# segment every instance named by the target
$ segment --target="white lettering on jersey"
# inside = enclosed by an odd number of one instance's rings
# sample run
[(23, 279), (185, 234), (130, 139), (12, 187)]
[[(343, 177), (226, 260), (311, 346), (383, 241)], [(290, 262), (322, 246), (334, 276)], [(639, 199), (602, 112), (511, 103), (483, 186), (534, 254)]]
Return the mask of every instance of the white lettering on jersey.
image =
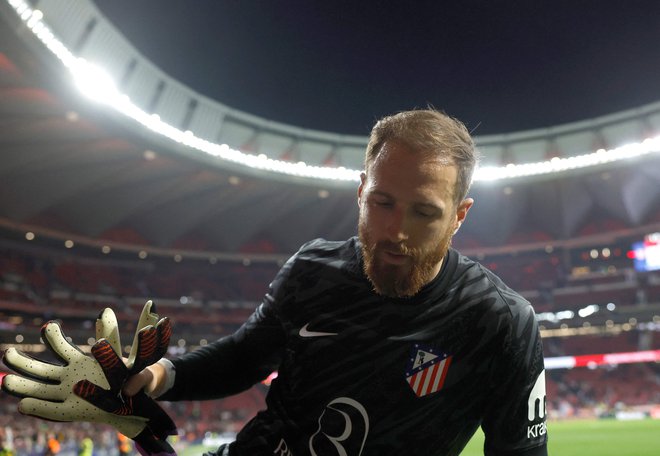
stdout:
[(274, 454), (278, 456), (293, 456), (293, 453), (288, 449), (288, 445), (286, 443), (284, 439), (281, 439), (278, 445), (278, 446), (273, 453)]
[[(319, 429), (309, 438), (309, 447), (311, 456), (317, 456), (321, 454), (325, 456), (331, 456), (327, 452), (329, 442), (336, 451), (336, 456), (360, 456), (364, 447), (369, 430), (369, 419), (366, 409), (354, 399), (346, 397), (339, 397), (328, 403), (318, 420)], [(323, 430), (330, 424), (334, 430), (339, 420), (343, 424), (343, 431), (338, 435), (330, 435)], [(361, 418), (361, 422), (354, 421)]]
[[(533, 421), (537, 418), (544, 418), (546, 414), (546, 397), (545, 374), (545, 369), (539, 375), (530, 393), (528, 400), (528, 420)], [(537, 402), (538, 404), (538, 414), (537, 411)]]
[(528, 426), (527, 431), (527, 438), (534, 438), (545, 435), (547, 431), (546, 423), (544, 422), (537, 424)]

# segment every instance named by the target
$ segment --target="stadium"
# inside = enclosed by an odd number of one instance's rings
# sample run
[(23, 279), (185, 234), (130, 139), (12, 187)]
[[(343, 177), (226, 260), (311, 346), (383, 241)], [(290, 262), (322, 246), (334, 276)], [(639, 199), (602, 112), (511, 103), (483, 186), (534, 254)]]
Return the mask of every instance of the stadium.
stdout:
[[(169, 355), (184, 354), (238, 329), (260, 303), (271, 279), (301, 245), (311, 239), (343, 240), (355, 235), (358, 217), (355, 197), (368, 137), (300, 127), (238, 110), (195, 90), (167, 74), (134, 46), (91, 0), (55, 1), (0, 0), (0, 143), (0, 351), (13, 347), (37, 357), (45, 356), (39, 328), (49, 320), (60, 320), (65, 333), (86, 352), (94, 342), (94, 321), (106, 306), (116, 311), (124, 342), (135, 332), (136, 318), (148, 298), (175, 324)], [(534, 305), (543, 341), (546, 376), (549, 453), (560, 455), (658, 455), (660, 449), (660, 101), (650, 100), (643, 105), (583, 120), (539, 128), (474, 136), (482, 159), (469, 194), (478, 202), (452, 244), (457, 250), (487, 267)], [(19, 415), (17, 399), (0, 391), (0, 455), (81, 454), (81, 442), (92, 438), (94, 455), (134, 454), (111, 427), (86, 423), (53, 423)], [(179, 430), (173, 444), (180, 454), (200, 454), (232, 438), (264, 405), (269, 379), (247, 391), (218, 401), (164, 402)], [(483, 438), (477, 434), (463, 454), (482, 454)], [(0, 379), (11, 370), (0, 363)]]

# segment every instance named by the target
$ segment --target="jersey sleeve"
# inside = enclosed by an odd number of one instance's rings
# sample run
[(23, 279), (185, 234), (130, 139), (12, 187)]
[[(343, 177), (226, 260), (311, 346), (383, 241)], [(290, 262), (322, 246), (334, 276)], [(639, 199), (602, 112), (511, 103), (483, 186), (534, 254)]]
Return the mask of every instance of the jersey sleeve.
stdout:
[(279, 367), (286, 338), (286, 334), (279, 317), (279, 303), (285, 293), (286, 285), (295, 257), (282, 267), (272, 284), (262, 302), (245, 323), (233, 334), (219, 339), (194, 351), (172, 360), (176, 373), (173, 387), (158, 399), (164, 400), (200, 400), (221, 398), (244, 391), (265, 378)]
[(518, 302), (514, 304), (510, 326), (497, 366), (496, 373), (493, 379), (493, 393), (482, 426), (485, 435), (484, 454), (488, 456), (547, 456), (546, 399), (542, 344), (535, 314), (530, 304)]

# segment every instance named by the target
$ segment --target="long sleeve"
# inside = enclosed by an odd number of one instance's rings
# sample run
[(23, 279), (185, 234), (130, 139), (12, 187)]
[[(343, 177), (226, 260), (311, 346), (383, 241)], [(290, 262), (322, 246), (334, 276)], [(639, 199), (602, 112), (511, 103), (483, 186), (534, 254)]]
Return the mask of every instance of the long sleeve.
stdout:
[(219, 398), (235, 394), (247, 389), (265, 378), (279, 366), (286, 338), (286, 334), (277, 315), (277, 296), (282, 285), (286, 281), (292, 260), (282, 268), (272, 284), (262, 303), (236, 333), (222, 338), (206, 346), (172, 360), (176, 373), (173, 387), (158, 399), (165, 400), (198, 400)]
[(280, 349), (284, 335), (278, 323), (267, 317), (262, 304), (242, 327), (234, 334), (220, 339), (206, 346), (173, 360), (176, 373), (174, 386), (159, 399), (166, 400), (195, 400), (219, 398), (238, 393), (249, 388), (256, 383), (265, 378), (278, 366), (280, 358)]
[(545, 401), (545, 375), (541, 340), (536, 319), (531, 306), (511, 305), (514, 312), (509, 334), (498, 363), (497, 387), (493, 392), (491, 399), (491, 406), (482, 423), (482, 427), (486, 436), (485, 454), (489, 456), (511, 455), (532, 456), (547, 456), (546, 406)]

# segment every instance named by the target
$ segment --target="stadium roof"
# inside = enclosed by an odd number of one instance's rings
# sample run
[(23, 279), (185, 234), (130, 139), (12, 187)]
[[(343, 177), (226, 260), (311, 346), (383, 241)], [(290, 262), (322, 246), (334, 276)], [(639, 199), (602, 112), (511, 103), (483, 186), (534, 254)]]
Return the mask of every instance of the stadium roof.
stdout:
[(524, 2), (469, 0), (459, 2), (350, 0), (317, 1), (291, 0), (287, 2), (188, 0), (94, 0), (96, 4), (131, 43), (169, 75), (201, 93), (239, 110), (283, 123), (344, 134), (367, 135), (375, 119), (389, 113), (432, 104), (465, 121), (478, 136), (547, 127), (610, 114), (660, 100), (660, 61), (655, 43), (660, 42), (660, 2), (649, 0), (629, 2), (564, 0)]
[[(30, 230), (57, 237), (61, 236), (100, 245), (111, 241), (146, 246), (169, 255), (170, 250), (220, 252), (235, 254), (250, 252), (289, 254), (309, 238), (341, 239), (356, 233), (355, 184), (337, 185), (321, 180), (274, 179), (271, 175), (216, 161), (145, 129), (120, 114), (81, 96), (63, 65), (36, 38), (3, 0), (0, 9), (5, 26), (0, 28), (0, 122), (2, 126), (0, 174), (0, 224), (10, 230)], [(493, 251), (512, 244), (539, 246), (549, 243), (570, 243), (574, 237), (593, 236), (606, 232), (629, 233), (660, 229), (660, 159), (656, 153), (634, 160), (596, 166), (584, 170), (539, 178), (476, 183), (472, 192), (477, 202), (456, 240), (459, 247), (475, 251)], [(481, 137), (488, 160), (504, 162), (532, 156), (542, 159), (562, 148), (601, 144), (656, 134), (660, 128), (660, 106), (651, 103), (641, 108), (592, 120), (530, 132), (510, 133)], [(271, 146), (292, 127), (230, 110), (226, 116), (238, 121), (225, 134), (248, 130), (247, 139)], [(342, 141), (356, 148), (364, 138), (311, 131), (308, 143)], [(251, 134), (265, 124), (273, 128), (266, 137)], [(69, 42), (85, 44), (80, 35), (69, 37)], [(362, 157), (346, 154), (351, 163), (360, 162)], [(305, 159), (314, 153), (301, 145)], [(90, 24), (82, 20), (78, 25), (83, 32)], [(232, 147), (247, 146), (239, 141)]]

